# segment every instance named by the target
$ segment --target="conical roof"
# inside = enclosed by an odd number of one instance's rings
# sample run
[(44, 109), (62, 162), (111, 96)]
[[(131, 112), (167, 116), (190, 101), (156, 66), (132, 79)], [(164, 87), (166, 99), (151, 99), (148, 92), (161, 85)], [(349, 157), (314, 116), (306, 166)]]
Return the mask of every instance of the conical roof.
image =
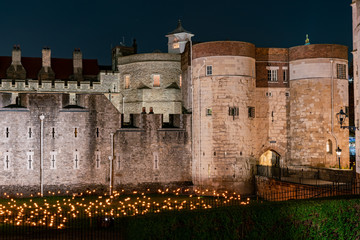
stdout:
[(181, 20), (178, 20), (178, 25), (176, 29), (169, 33), (169, 34), (184, 33), (182, 32), (189, 33), (191, 34), (192, 33), (186, 30), (182, 27)]

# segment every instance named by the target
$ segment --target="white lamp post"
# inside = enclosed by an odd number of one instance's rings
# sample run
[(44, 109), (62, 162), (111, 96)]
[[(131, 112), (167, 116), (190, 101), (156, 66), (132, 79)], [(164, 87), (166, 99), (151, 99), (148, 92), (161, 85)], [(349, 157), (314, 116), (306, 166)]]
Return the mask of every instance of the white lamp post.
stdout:
[(336, 153), (338, 157), (339, 165), (339, 169), (341, 169), (340, 158), (342, 150), (339, 148), (339, 145), (336, 150)]
[(38, 117), (40, 118), (41, 128), (40, 130), (41, 132), (40, 152), (40, 178), (41, 192), (41, 196), (43, 196), (43, 182), (44, 176), (43, 157), (44, 153), (43, 155), (44, 149), (43, 151), (44, 145), (44, 138), (43, 134), (44, 130), (43, 131), (44, 125), (44, 120), (45, 116), (42, 114)]

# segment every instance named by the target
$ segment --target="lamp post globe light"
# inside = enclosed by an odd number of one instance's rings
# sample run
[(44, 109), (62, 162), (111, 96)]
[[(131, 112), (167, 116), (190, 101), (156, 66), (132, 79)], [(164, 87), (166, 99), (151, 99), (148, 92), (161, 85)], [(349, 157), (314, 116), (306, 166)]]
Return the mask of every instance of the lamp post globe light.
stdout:
[(341, 169), (340, 158), (342, 150), (339, 148), (339, 145), (336, 150), (336, 153), (338, 157), (339, 165), (339, 169)]

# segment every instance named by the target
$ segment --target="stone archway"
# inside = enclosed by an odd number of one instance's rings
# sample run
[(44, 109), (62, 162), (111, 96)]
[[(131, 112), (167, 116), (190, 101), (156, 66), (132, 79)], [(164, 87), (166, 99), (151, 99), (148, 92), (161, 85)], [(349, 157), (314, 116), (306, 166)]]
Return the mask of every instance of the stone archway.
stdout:
[(271, 166), (280, 167), (280, 158), (281, 158), (280, 154), (273, 150), (268, 150), (262, 154), (259, 159), (259, 165), (264, 166)]

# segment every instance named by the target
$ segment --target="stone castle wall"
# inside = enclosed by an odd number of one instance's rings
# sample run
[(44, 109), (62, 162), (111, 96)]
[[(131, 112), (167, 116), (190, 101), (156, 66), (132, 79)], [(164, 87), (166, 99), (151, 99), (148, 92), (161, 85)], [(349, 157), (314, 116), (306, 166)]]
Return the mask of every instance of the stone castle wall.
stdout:
[(115, 154), (116, 156), (114, 165), (115, 171), (115, 180), (114, 184), (119, 187), (127, 187), (131, 186), (134, 188), (151, 187), (155, 186), (184, 185), (191, 183), (191, 123), (191, 115), (174, 115), (174, 124), (171, 128), (162, 126), (162, 115), (154, 114), (142, 114), (137, 116), (134, 125), (137, 127), (131, 128), (123, 128), (118, 130), (115, 135)]
[[(104, 190), (108, 189), (110, 184), (110, 165), (109, 156), (122, 156), (122, 149), (123, 145), (113, 148), (111, 135), (121, 129), (121, 114), (103, 94), (86, 94), (78, 95), (78, 106), (68, 107), (69, 101), (69, 96), (65, 94), (38, 93), (34, 94), (19, 94), (22, 107), (6, 107), (11, 101), (11, 94), (2, 93), (0, 98), (3, 102), (1, 110), (1, 116), (2, 134), (0, 148), (0, 188), (1, 192), (13, 193), (20, 192), (27, 194), (40, 192), (40, 115), (44, 114), (44, 191), (52, 191), (57, 190), (82, 191), (96, 188)], [(186, 116), (181, 118), (184, 127), (180, 129), (181, 134), (177, 137), (165, 137), (166, 141), (160, 138), (152, 139), (135, 138), (131, 134), (120, 138), (116, 137), (115, 143), (121, 141), (127, 141), (133, 143), (133, 148), (137, 148), (136, 152), (142, 153), (137, 146), (151, 146), (161, 145), (158, 155), (160, 162), (161, 169), (164, 173), (173, 172), (176, 166), (182, 166), (185, 172), (191, 158), (186, 146), (189, 145), (188, 131), (190, 127)], [(143, 128), (145, 132), (155, 124), (162, 124), (161, 115), (151, 115)], [(167, 165), (165, 160), (175, 151), (184, 152), (184, 155), (177, 153), (176, 164)], [(187, 180), (185, 173), (180, 174), (171, 177), (171, 182), (181, 182)], [(137, 183), (141, 183), (148, 180), (143, 178), (143, 173), (139, 171), (137, 176), (132, 173), (132, 177), (139, 179)], [(131, 182), (116, 179), (119, 175), (115, 175), (114, 182), (119, 183), (123, 186)], [(144, 163), (140, 161), (136, 165), (131, 162), (134, 169), (141, 169)], [(163, 181), (167, 176), (158, 178)], [(148, 115), (142, 115), (144, 119)], [(115, 167), (116, 160), (113, 163)]]

